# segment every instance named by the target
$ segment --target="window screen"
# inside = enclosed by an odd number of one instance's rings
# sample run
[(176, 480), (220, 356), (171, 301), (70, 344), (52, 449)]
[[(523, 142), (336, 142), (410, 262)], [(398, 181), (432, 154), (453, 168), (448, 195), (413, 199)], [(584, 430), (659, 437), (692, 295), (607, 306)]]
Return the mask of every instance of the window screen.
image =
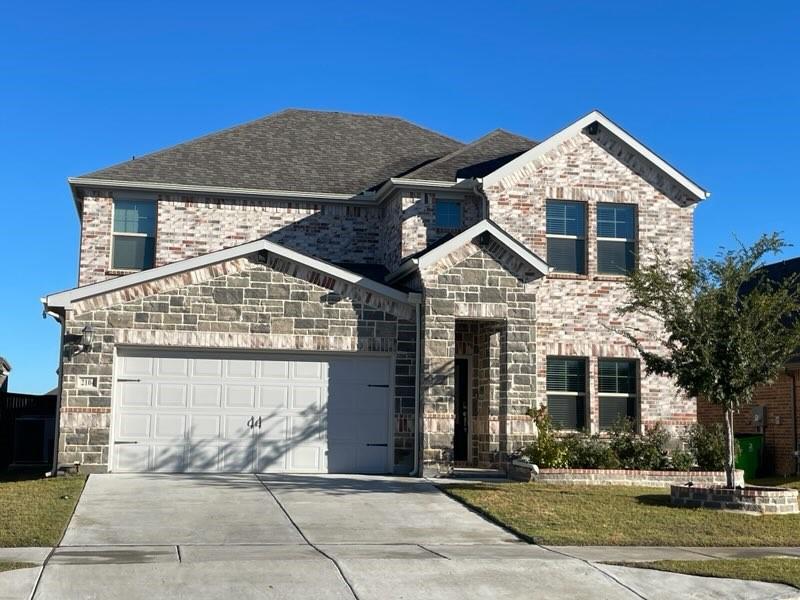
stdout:
[(461, 203), (456, 201), (442, 200), (437, 200), (435, 206), (436, 226), (443, 228), (457, 229), (461, 227), (462, 223), (461, 207)]
[(553, 423), (556, 427), (564, 429), (581, 429), (585, 426), (586, 358), (547, 357), (547, 390), (548, 412)]
[(635, 267), (636, 257), (635, 234), (635, 211), (634, 206), (621, 204), (599, 204), (597, 208), (597, 269), (599, 273), (607, 274), (624, 275), (631, 273)]
[(581, 202), (557, 200), (548, 200), (546, 207), (546, 223), (548, 264), (557, 271), (562, 272), (582, 274), (586, 274), (586, 241), (585, 204)]
[(600, 426), (601, 430), (608, 430), (621, 416), (636, 420), (637, 416), (638, 395), (637, 378), (638, 363), (632, 360), (616, 359), (599, 359), (598, 364), (598, 385)]
[(152, 267), (154, 263), (154, 256), (156, 221), (156, 205), (154, 201), (118, 199), (114, 201), (113, 235), (112, 254), (112, 268), (127, 270), (140, 270)]

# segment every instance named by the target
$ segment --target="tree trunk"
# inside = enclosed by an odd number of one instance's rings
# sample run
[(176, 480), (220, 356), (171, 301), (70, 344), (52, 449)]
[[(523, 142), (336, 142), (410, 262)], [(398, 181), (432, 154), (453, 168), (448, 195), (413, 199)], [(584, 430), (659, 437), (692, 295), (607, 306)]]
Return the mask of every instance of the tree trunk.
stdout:
[(724, 408), (724, 426), (726, 447), (725, 468), (727, 487), (734, 490), (736, 486), (735, 475), (735, 445), (733, 427), (733, 411), (729, 408)]

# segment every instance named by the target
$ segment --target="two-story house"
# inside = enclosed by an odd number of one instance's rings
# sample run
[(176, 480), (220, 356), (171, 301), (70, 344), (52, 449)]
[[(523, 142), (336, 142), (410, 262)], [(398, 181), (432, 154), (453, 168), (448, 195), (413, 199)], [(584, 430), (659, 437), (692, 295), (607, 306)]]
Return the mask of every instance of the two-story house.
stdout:
[[(633, 347), (613, 330), (621, 324), (615, 311), (625, 294), (625, 275), (661, 248), (676, 260), (692, 256), (693, 210), (707, 193), (599, 112), (592, 112), (540, 143), (498, 129), (468, 145), (397, 118), (299, 110), (288, 110), (69, 180), (81, 225), (78, 287), (44, 297), (45, 310), (62, 324), (58, 463), (101, 471), (447, 473), (455, 466), (496, 466), (535, 434), (528, 410), (544, 404), (561, 428), (601, 431), (622, 414), (637, 420), (641, 428), (658, 420), (676, 428), (695, 421), (695, 400), (681, 396), (667, 379), (645, 375)], [(640, 318), (633, 325), (658, 336), (657, 324)]]

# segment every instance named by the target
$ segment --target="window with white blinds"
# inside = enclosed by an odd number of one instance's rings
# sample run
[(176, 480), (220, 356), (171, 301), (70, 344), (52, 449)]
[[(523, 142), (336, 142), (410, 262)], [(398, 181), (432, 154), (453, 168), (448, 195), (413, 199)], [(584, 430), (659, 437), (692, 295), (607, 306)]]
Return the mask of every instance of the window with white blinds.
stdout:
[(115, 199), (113, 205), (112, 269), (125, 270), (141, 270), (151, 268), (154, 263), (155, 235), (156, 231), (156, 205), (155, 201), (145, 200)]
[(557, 200), (547, 200), (546, 208), (547, 263), (556, 271), (567, 273), (586, 274), (586, 207), (584, 202)]
[(586, 401), (586, 358), (558, 357), (547, 357), (547, 375), (546, 380), (548, 409), (548, 413), (553, 423), (557, 428), (575, 430), (583, 429), (585, 425)]
[(609, 430), (620, 417), (626, 417), (633, 420), (637, 419), (638, 395), (638, 362), (634, 360), (618, 359), (598, 359), (598, 386), (600, 430)]
[(618, 204), (597, 204), (597, 271), (602, 274), (627, 275), (634, 270), (636, 261), (635, 226), (635, 209), (634, 205)]

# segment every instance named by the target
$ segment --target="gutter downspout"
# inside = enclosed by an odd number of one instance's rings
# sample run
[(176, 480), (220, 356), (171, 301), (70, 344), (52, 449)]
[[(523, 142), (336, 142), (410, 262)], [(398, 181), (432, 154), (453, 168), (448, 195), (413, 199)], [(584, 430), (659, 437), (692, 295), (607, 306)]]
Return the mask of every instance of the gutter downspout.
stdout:
[[(422, 334), (422, 294), (414, 294), (416, 323), (415, 362), (415, 409), (414, 414), (415, 422), (414, 439), (413, 468), (409, 475), (411, 477), (417, 477), (421, 474), (420, 453), (421, 437), (420, 435), (422, 423), (421, 409), (421, 386), (422, 356)], [(412, 296), (410, 292), (409, 296), (410, 300)]]
[(785, 371), (791, 379), (791, 392), (790, 396), (792, 408), (792, 421), (793, 443), (793, 453), (795, 465), (795, 474), (800, 474), (800, 456), (798, 456), (798, 451), (800, 451), (800, 447), (798, 445), (798, 435), (797, 418), (798, 414), (797, 407), (797, 402), (796, 385), (797, 387), (796, 371), (788, 369)]

